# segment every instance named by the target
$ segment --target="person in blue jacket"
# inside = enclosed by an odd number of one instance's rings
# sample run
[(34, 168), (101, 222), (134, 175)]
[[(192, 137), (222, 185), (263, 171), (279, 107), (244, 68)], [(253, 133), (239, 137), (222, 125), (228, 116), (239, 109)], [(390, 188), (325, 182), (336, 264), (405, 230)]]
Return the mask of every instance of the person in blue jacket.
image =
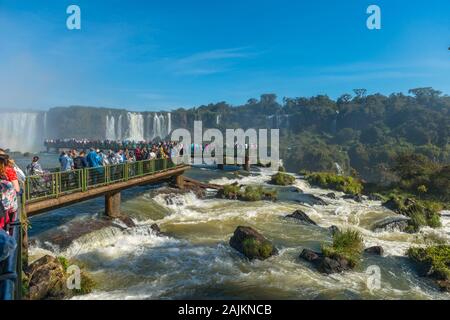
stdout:
[(91, 148), (86, 158), (88, 164), (90, 168), (94, 168), (96, 169), (90, 171), (89, 178), (90, 182), (94, 185), (96, 185), (104, 182), (104, 171), (102, 167), (102, 160), (101, 158), (95, 150), (95, 149)]

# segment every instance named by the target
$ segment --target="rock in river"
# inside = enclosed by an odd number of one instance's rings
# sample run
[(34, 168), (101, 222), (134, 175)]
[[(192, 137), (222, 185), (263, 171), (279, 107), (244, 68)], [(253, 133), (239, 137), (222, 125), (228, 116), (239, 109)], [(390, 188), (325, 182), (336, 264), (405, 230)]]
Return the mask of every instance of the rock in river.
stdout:
[(288, 218), (294, 219), (303, 223), (317, 226), (317, 223), (312, 220), (307, 214), (300, 210), (298, 210), (293, 213), (285, 217)]
[(277, 249), (275, 248), (273, 244), (262, 235), (251, 227), (239, 226), (235, 231), (229, 242), (231, 247), (238, 251), (250, 259), (255, 259), (264, 260), (278, 253)]
[(372, 247), (366, 248), (364, 251), (365, 253), (370, 254), (382, 256), (384, 253), (384, 249), (380, 246), (374, 246)]
[(328, 257), (324, 257), (324, 255), (313, 251), (308, 249), (304, 249), (300, 255), (300, 258), (312, 263), (317, 268), (319, 272), (327, 274), (340, 273), (351, 269), (349, 262), (344, 258), (336, 256), (332, 258)]
[(64, 268), (60, 261), (57, 258), (47, 255), (29, 265), (25, 271), (25, 273), (29, 281), (29, 296), (31, 300), (54, 299), (63, 299), (68, 293), (66, 282), (66, 276)]
[(410, 219), (410, 218), (403, 216), (398, 216), (394, 217), (389, 217), (375, 223), (373, 227), (372, 226), (373, 231), (377, 232), (388, 231), (398, 231), (403, 232), (408, 226)]

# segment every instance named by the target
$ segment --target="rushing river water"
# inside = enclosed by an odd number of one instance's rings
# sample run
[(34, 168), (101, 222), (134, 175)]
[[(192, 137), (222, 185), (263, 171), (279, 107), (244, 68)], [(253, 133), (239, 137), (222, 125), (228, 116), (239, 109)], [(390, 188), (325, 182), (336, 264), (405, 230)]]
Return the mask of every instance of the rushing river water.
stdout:
[[(161, 194), (156, 186), (128, 190), (123, 192), (122, 211), (132, 217), (139, 226), (129, 229), (110, 226), (89, 231), (92, 225), (96, 225), (103, 210), (103, 198), (61, 209), (31, 219), (31, 255), (35, 258), (47, 253), (59, 255), (82, 262), (98, 284), (94, 292), (76, 299), (328, 299), (449, 299), (450, 295), (439, 291), (432, 281), (418, 276), (414, 267), (405, 256), (406, 249), (438, 238), (450, 243), (450, 218), (442, 217), (443, 227), (435, 230), (427, 228), (415, 235), (396, 232), (372, 232), (371, 228), (375, 222), (395, 214), (381, 206), (381, 202), (365, 201), (361, 203), (342, 199), (332, 200), (323, 196), (331, 191), (311, 187), (298, 176), (294, 187), (277, 187), (280, 201), (251, 203), (216, 199), (212, 190), (205, 199), (199, 199), (193, 194)], [(308, 263), (298, 258), (303, 248), (319, 250), (322, 243), (331, 241), (331, 234), (326, 228), (333, 225), (343, 228), (353, 227), (363, 233), (365, 246), (380, 245), (385, 249), (385, 257), (365, 256), (362, 265), (354, 271), (330, 276), (320, 274)], [(279, 255), (264, 261), (248, 261), (230, 247), (228, 242), (236, 227), (241, 225), (252, 226), (272, 241), (279, 250)], [(272, 172), (266, 168), (249, 174), (194, 168), (186, 174), (198, 180), (219, 184), (226, 184), (235, 181), (245, 185), (268, 183)], [(366, 269), (374, 264), (381, 269), (381, 285), (379, 289), (368, 290)], [(299, 209), (304, 210), (320, 227), (303, 225), (283, 217)], [(321, 197), (327, 202), (326, 206), (308, 205), (309, 194)], [(161, 237), (154, 234), (149, 227), (156, 222), (166, 235)], [(65, 243), (63, 239), (84, 230), (88, 232)], [(55, 165), (56, 155), (44, 157), (44, 163)]]

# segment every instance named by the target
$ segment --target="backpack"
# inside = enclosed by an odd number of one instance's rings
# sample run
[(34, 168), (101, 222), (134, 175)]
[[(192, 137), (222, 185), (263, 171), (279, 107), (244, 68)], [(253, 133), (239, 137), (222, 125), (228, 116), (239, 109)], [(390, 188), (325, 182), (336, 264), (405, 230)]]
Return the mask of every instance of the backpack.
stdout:
[(10, 181), (5, 180), (1, 179), (0, 182), (0, 227), (3, 227), (9, 223), (9, 216), (14, 213), (18, 210), (18, 206), (17, 195), (13, 185)]
[(73, 160), (74, 162), (74, 168), (77, 169), (83, 169), (84, 165), (83, 164), (83, 158), (81, 157), (77, 157)]

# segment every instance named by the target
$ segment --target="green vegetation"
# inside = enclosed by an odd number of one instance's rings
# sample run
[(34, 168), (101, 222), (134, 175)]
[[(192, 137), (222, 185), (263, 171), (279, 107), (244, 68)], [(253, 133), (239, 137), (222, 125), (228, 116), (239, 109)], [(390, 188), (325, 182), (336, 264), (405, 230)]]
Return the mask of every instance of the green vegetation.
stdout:
[(434, 228), (441, 227), (440, 215), (439, 213), (443, 208), (442, 204), (438, 202), (407, 198), (397, 195), (393, 195), (385, 205), (396, 212), (405, 216), (411, 218), (408, 228), (405, 230), (408, 232), (419, 232), (420, 227), (427, 226)]
[(327, 245), (322, 245), (322, 251), (325, 256), (333, 259), (340, 258), (344, 258), (349, 262), (349, 266), (353, 268), (359, 264), (363, 250), (363, 240), (361, 234), (357, 231), (349, 230), (336, 232), (333, 236), (333, 243), (331, 246)]
[(426, 274), (438, 280), (444, 281), (439, 283), (443, 289), (448, 290), (449, 286), (448, 281), (450, 281), (450, 245), (438, 245), (436, 246), (432, 246), (425, 248), (410, 248), (406, 254), (414, 261), (423, 265), (427, 268)]
[(249, 201), (253, 202), (258, 201), (264, 200), (275, 201), (277, 200), (277, 191), (275, 190), (266, 189), (261, 186), (246, 186), (242, 191), (242, 187), (236, 184), (229, 185), (225, 185), (223, 190), (220, 194), (223, 198), (236, 200)]
[(257, 257), (261, 257), (262, 259), (266, 259), (270, 257), (274, 249), (272, 244), (268, 241), (261, 242), (254, 238), (248, 238), (243, 241), (243, 248), (245, 256), (249, 257), (251, 259)]
[(356, 179), (352, 177), (341, 176), (333, 173), (323, 172), (317, 173), (311, 173), (306, 176), (307, 181), (312, 185), (317, 186), (323, 188), (331, 189), (343, 192), (349, 194), (356, 195), (361, 193), (363, 189), (362, 183)]
[(271, 177), (271, 183), (277, 185), (281, 186), (285, 186), (292, 185), (295, 181), (295, 177), (286, 173), (284, 173), (280, 171), (281, 172), (279, 172)]
[(85, 268), (83, 264), (79, 262), (70, 261), (66, 258), (62, 256), (58, 256), (57, 258), (58, 260), (61, 264), (64, 270), (66, 273), (70, 265), (76, 265), (80, 267), (81, 271), (81, 276), (80, 289), (74, 289), (73, 292), (74, 295), (83, 295), (91, 293), (96, 284), (95, 283), (95, 282), (88, 273), (84, 270)]
[(241, 187), (237, 184), (232, 184), (228, 185), (225, 185), (223, 188), (223, 196), (228, 199), (237, 199), (240, 193), (240, 191)]

